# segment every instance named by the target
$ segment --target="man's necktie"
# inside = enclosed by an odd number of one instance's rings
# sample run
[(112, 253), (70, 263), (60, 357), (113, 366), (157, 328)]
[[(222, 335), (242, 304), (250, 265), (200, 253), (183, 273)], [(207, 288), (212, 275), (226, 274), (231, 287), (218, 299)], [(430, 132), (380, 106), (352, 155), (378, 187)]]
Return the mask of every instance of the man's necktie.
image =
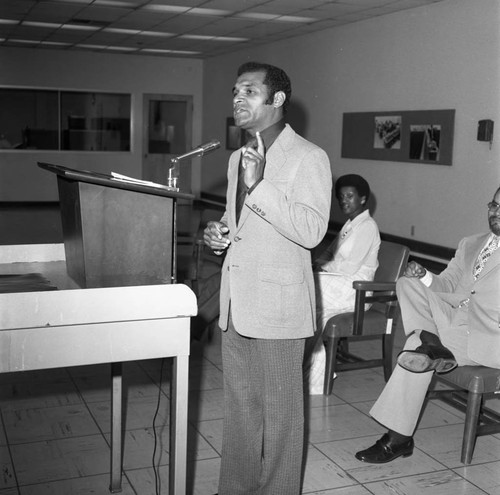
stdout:
[(241, 212), (244, 204), (248, 189), (244, 181), (244, 169), (242, 163), (242, 156), (240, 156), (239, 164), (238, 169), (238, 177), (236, 197), (236, 224), (238, 224)]
[(478, 257), (474, 266), (473, 273), (474, 279), (477, 279), (485, 264), (491, 255), (499, 246), (500, 236), (493, 236), (483, 249), (481, 251)]
[[(236, 197), (236, 223), (238, 224), (241, 212), (243, 208), (245, 201), (248, 189), (244, 181), (244, 169), (242, 163), (243, 158), (241, 155), (240, 157), (238, 169), (238, 179)], [(256, 140), (251, 138), (245, 146), (246, 147), (256, 147)]]

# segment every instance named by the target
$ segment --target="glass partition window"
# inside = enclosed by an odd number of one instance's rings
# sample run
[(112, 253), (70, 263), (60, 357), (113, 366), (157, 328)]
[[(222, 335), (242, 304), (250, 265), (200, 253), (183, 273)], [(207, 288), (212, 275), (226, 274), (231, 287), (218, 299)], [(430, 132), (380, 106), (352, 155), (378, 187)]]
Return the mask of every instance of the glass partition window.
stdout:
[(36, 149), (55, 150), (59, 149), (59, 128), (58, 93), (54, 91), (14, 89), (6, 89), (0, 88), (0, 149)]
[(185, 129), (186, 125), (186, 115), (188, 105), (186, 101), (156, 100), (149, 101), (149, 120), (148, 151), (151, 154), (162, 154), (166, 153), (178, 155), (184, 153), (187, 148), (187, 142)]
[(0, 88), (0, 150), (28, 149), (82, 151), (130, 151), (131, 103), (130, 94), (99, 93)]
[(105, 151), (130, 151), (130, 95), (94, 93), (61, 92), (61, 116), (62, 144), (61, 149), (66, 150)]

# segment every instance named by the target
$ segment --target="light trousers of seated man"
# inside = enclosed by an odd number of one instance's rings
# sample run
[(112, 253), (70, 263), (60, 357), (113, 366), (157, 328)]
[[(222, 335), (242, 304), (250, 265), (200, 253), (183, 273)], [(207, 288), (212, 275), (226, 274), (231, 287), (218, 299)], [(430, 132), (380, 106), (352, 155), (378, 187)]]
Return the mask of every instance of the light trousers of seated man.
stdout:
[[(402, 315), (403, 327), (408, 338), (404, 346), (404, 350), (414, 350), (420, 345), (419, 330), (424, 330), (438, 335), (443, 345), (449, 349), (454, 355), (458, 365), (479, 365), (467, 357), (467, 307), (454, 308), (448, 303), (442, 300), (438, 293), (432, 291), (416, 278), (403, 277), (397, 281), (397, 293)], [(370, 415), (377, 421), (389, 429), (406, 436), (412, 436), (416, 427), (434, 371), (415, 373), (406, 370), (397, 364), (390, 378), (381, 394), (370, 411)]]

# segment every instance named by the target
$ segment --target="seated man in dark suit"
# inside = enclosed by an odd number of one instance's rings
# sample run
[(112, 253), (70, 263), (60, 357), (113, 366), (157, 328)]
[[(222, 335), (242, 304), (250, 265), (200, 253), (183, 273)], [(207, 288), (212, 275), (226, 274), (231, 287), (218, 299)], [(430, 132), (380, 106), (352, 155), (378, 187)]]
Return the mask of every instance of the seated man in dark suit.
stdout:
[(406, 457), (412, 455), (414, 446), (413, 434), (434, 372), (443, 373), (450, 371), (458, 365), (483, 365), (500, 369), (500, 248), (500, 187), (487, 207), (490, 232), (476, 235), (462, 239), (454, 257), (440, 275), (433, 275), (416, 262), (410, 262), (403, 277), (397, 281), (397, 292), (402, 313), (403, 325), (408, 338), (404, 350), (398, 355), (398, 363), (380, 396), (370, 411), (371, 416), (390, 430), (372, 446), (355, 454), (359, 460), (371, 463), (386, 463), (400, 456)]

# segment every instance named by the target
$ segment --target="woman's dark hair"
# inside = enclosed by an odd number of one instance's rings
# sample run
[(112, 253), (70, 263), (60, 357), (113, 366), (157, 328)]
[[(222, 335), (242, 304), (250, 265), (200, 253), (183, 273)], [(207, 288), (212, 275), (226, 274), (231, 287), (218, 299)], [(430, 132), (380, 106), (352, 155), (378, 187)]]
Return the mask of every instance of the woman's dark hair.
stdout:
[(341, 187), (351, 187), (355, 188), (360, 197), (365, 196), (367, 202), (370, 195), (370, 188), (368, 182), (364, 178), (359, 175), (355, 174), (348, 174), (342, 176), (338, 178), (335, 184), (335, 192), (337, 199), (339, 196)]
[(291, 97), (291, 83), (287, 74), (281, 69), (273, 65), (257, 62), (246, 62), (239, 67), (237, 73), (238, 77), (243, 74), (249, 72), (264, 72), (265, 75), (263, 83), (269, 88), (269, 96), (265, 103), (269, 105), (273, 103), (275, 93), (281, 91), (285, 94), (285, 101), (283, 105), (283, 113), (286, 113)]

